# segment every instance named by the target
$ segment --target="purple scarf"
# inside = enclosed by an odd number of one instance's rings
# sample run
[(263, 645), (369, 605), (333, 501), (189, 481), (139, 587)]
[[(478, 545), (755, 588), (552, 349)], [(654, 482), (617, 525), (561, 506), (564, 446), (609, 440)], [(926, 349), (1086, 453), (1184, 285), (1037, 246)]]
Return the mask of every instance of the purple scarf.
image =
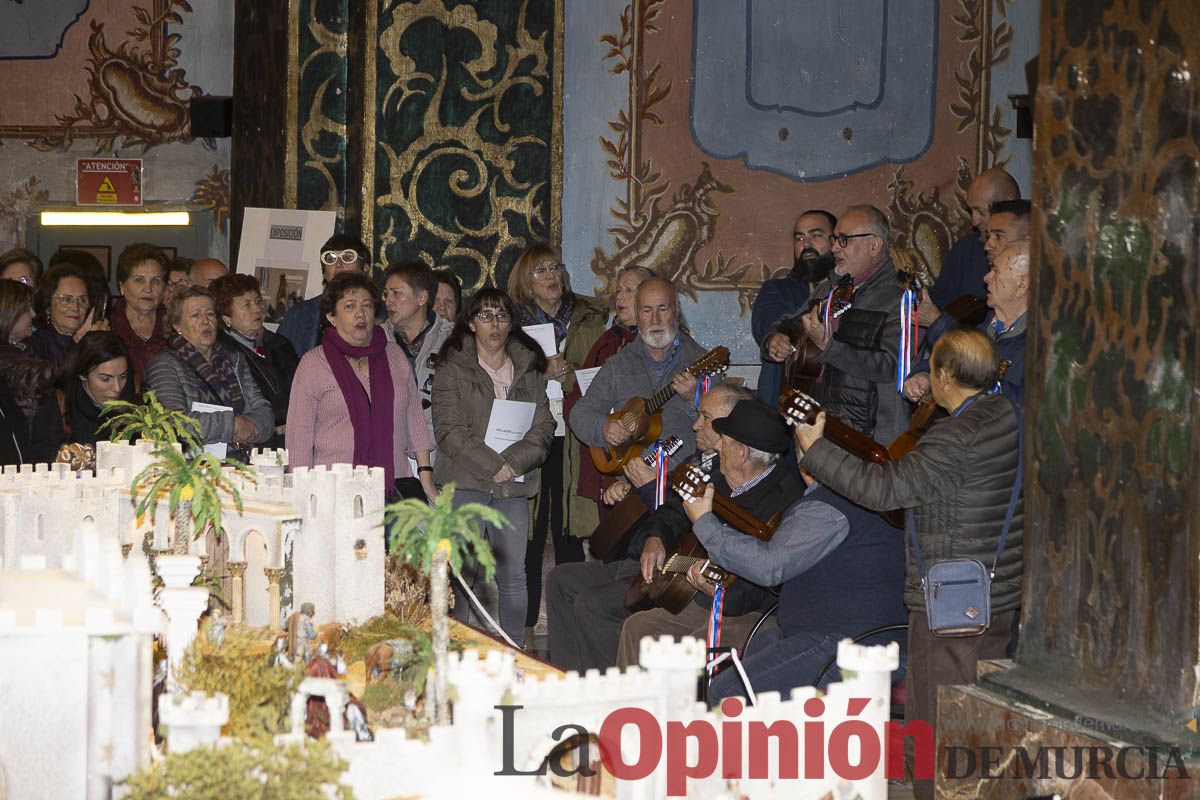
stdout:
[(227, 351), (217, 342), (213, 344), (210, 362), (189, 342), (180, 333), (172, 332), (168, 338), (169, 343), (176, 353), (178, 358), (193, 369), (200, 379), (200, 391), (204, 402), (231, 407), (236, 415), (245, 413), (245, 404), (241, 388), (237, 378), (234, 364)]
[[(321, 345), (347, 407), (354, 432), (354, 464), (381, 467), (385, 470), (385, 487), (392, 487), (394, 479), (394, 388), (385, 349), (387, 338), (382, 328), (375, 326), (370, 344), (365, 347), (352, 346), (343, 339), (332, 326), (325, 330)], [(347, 359), (364, 357), (368, 358), (370, 396), (363, 387)]]

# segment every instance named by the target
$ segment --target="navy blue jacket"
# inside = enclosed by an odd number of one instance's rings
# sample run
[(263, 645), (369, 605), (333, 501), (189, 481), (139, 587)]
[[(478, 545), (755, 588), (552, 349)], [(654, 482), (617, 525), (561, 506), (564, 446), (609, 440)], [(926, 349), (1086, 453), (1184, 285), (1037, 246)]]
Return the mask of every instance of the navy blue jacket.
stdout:
[[(752, 333), (756, 343), (762, 346), (770, 326), (786, 315), (790, 315), (801, 309), (809, 300), (811, 293), (811, 285), (796, 275), (794, 268), (784, 277), (765, 281), (761, 286), (752, 309)], [(776, 407), (781, 391), (782, 364), (762, 358), (757, 387), (757, 397), (770, 408)]]
[(980, 297), (986, 297), (986, 286), (983, 279), (989, 269), (982, 238), (973, 230), (954, 244), (944, 259), (938, 276), (928, 291), (931, 298), (940, 309), (945, 309), (947, 305), (962, 296), (969, 295)]
[[(1001, 394), (1009, 398), (1023, 406), (1024, 371), (1026, 331), (1023, 325), (1019, 332), (999, 335), (993, 338), (999, 357), (1004, 360), (1011, 362), (1000, 384)], [(933, 347), (944, 333), (956, 325), (956, 320), (944, 313), (927, 330), (921, 347), (925, 357), (911, 368), (909, 376), (917, 374), (930, 372), (929, 357)], [(977, 327), (986, 334), (990, 333), (995, 318), (994, 312), (990, 311), (984, 321)]]

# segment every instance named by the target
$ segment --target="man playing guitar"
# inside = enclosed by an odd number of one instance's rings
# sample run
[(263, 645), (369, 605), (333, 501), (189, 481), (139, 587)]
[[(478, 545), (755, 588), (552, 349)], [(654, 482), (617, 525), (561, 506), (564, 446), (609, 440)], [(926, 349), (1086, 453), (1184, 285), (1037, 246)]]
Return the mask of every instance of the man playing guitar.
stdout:
[[(891, 442), (909, 426), (908, 402), (896, 391), (901, 329), (900, 301), (904, 291), (889, 254), (889, 226), (885, 215), (872, 205), (851, 206), (838, 220), (832, 240), (836, 267), (826, 280), (814, 289), (813, 298), (827, 298), (837, 283), (849, 277), (854, 283), (853, 305), (838, 321), (826, 323), (822, 301), (795, 318), (784, 318), (774, 329), (781, 332), (798, 321), (811, 341), (820, 349), (824, 369), (812, 395), (831, 413), (878, 442)], [(794, 350), (789, 337), (782, 332), (767, 337), (763, 347), (768, 357), (783, 362)]]
[[(663, 565), (676, 539), (691, 527), (678, 495), (668, 491), (665, 503), (640, 521), (625, 552), (609, 563), (595, 561), (561, 565), (550, 572), (547, 582), (547, 605), (551, 662), (563, 669), (584, 670), (591, 668), (604, 669), (615, 664), (622, 623), (631, 613), (625, 606), (626, 594), (634, 581), (653, 576)], [(759, 519), (768, 519), (801, 493), (802, 487), (794, 469), (776, 469), (734, 501)], [(714, 451), (721, 436), (712, 429), (713, 422), (729, 414), (739, 400), (754, 400), (751, 392), (731, 383), (716, 384), (701, 400), (694, 436), (701, 451)], [(725, 607), (732, 615), (747, 613), (733, 596)], [(723, 475), (713, 474), (718, 490), (727, 495), (730, 488)], [(746, 611), (761, 606), (761, 597), (751, 598)], [(642, 488), (653, 491), (653, 482)]]
[(593, 447), (617, 447), (630, 441), (634, 434), (619, 420), (609, 419), (608, 414), (635, 397), (650, 397), (668, 385), (677, 393), (662, 408), (662, 437), (679, 436), (684, 443), (680, 453), (689, 454), (695, 449), (695, 437), (691, 429), (697, 412), (693, 404), (696, 386), (696, 379), (683, 370), (706, 352), (690, 336), (678, 329), (680, 316), (677, 294), (670, 282), (660, 278), (649, 278), (639, 286), (636, 297), (638, 337), (604, 364), (594, 378), (586, 393), (570, 411), (568, 422), (573, 432), (583, 443)]
[[(793, 466), (782, 459), (789, 449), (789, 430), (779, 415), (756, 400), (745, 399), (737, 402), (727, 416), (712, 420), (712, 447), (718, 458), (712, 477), (711, 489), (760, 520), (769, 520), (803, 494), (804, 486)], [(698, 562), (687, 571), (687, 581), (699, 591), (685, 609), (676, 615), (660, 607), (637, 612), (623, 623), (616, 664), (622, 668), (636, 664), (641, 640), (645, 636), (672, 635), (706, 637), (715, 585), (705, 579)], [(772, 599), (766, 591), (756, 584), (738, 577), (726, 589), (721, 634), (722, 644), (734, 644), (739, 647)], [(663, 567), (657, 558), (647, 567), (647, 559), (643, 557), (641, 577), (649, 582), (654, 570)], [(673, 549), (671, 541), (648, 539), (642, 555), (651, 547), (651, 542), (661, 541), (666, 552)], [(672, 500), (681, 513), (685, 513), (682, 497)], [(750, 538), (746, 534), (730, 529), (727, 535)], [(685, 517), (679, 527), (685, 531), (691, 524)]]

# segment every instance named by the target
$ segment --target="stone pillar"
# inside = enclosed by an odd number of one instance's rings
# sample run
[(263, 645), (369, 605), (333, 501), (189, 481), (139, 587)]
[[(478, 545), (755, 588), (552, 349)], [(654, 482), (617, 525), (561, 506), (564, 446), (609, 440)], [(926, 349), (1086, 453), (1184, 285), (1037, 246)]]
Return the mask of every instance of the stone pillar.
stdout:
[[(973, 690), (943, 690), (939, 700), (939, 766), (945, 767), (946, 747), (1129, 743), (1167, 748), (1157, 757), (1161, 772), (1171, 745), (1200, 756), (1200, 737), (1187, 728), (1200, 696), (1200, 494), (1196, 490), (1200, 450), (1197, 358), (1200, 346), (1200, 95), (1200, 30), (1194, 0), (1102, 4), (1049, 0), (1043, 4), (1034, 157), (1033, 274), (1026, 372), (1025, 605), (1016, 666), (986, 675)], [(1116, 797), (1184, 797), (1189, 781), (1104, 783)], [(1096, 787), (1008, 781), (1004, 790), (1017, 795), (1084, 794)], [(948, 783), (942, 788), (974, 792), (977, 787)]]
[(243, 562), (228, 562), (227, 567), (230, 573), (232, 586), (231, 593), (231, 600), (233, 624), (244, 624), (244, 577), (247, 565)]
[(268, 597), (270, 616), (269, 626), (273, 630), (278, 630), (282, 627), (280, 604), (280, 582), (284, 574), (285, 570), (281, 568), (275, 569), (268, 568), (263, 571), (268, 580)]

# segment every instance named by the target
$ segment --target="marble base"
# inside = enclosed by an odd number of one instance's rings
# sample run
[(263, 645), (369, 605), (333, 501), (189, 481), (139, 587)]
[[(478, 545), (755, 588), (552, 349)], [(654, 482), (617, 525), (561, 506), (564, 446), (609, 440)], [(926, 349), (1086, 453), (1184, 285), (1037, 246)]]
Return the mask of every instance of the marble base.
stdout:
[(979, 686), (951, 686), (939, 688), (937, 746), (937, 797), (941, 800), (1005, 800), (1059, 796), (1067, 800), (1200, 800), (1200, 759), (1190, 758), (1186, 747), (1172, 750), (1170, 744), (1157, 749), (1115, 738), (1110, 731), (1087, 719), (1080, 723), (1013, 700)]

